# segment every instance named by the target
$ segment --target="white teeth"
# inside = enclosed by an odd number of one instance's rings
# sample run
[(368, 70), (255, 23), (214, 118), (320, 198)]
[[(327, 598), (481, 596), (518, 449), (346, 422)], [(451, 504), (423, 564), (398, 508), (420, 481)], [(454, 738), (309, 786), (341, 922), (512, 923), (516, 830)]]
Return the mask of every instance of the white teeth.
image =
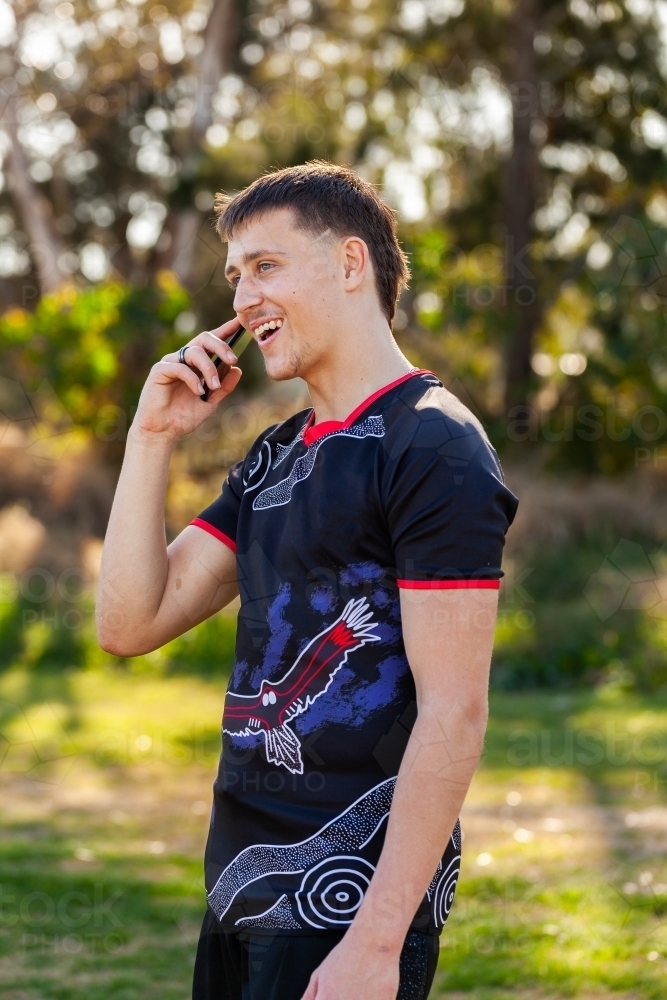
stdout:
[(276, 330), (281, 328), (283, 320), (273, 320), (265, 323), (259, 326), (256, 330), (257, 335), (261, 336), (270, 331)]

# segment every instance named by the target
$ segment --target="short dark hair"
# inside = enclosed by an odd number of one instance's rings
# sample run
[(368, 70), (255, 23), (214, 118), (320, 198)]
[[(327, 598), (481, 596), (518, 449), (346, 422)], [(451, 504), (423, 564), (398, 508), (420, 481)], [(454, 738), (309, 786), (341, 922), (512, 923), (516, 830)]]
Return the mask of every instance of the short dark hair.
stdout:
[(291, 208), (299, 228), (317, 235), (329, 230), (339, 237), (358, 236), (366, 242), (372, 262), (377, 292), (384, 313), (390, 323), (393, 319), (397, 300), (410, 276), (407, 259), (397, 239), (395, 214), (380, 199), (373, 185), (363, 180), (351, 168), (317, 160), (265, 174), (235, 196), (219, 193), (215, 198), (216, 229), (221, 239), (228, 241), (235, 230), (254, 217), (272, 209)]

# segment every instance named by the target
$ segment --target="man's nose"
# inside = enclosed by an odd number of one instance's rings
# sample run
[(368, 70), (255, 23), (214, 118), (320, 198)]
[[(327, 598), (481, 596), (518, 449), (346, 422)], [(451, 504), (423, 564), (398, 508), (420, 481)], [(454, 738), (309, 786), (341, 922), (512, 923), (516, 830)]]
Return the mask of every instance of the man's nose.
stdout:
[(256, 283), (250, 278), (241, 277), (236, 285), (234, 299), (233, 307), (236, 312), (240, 313), (256, 307), (262, 303), (262, 296)]

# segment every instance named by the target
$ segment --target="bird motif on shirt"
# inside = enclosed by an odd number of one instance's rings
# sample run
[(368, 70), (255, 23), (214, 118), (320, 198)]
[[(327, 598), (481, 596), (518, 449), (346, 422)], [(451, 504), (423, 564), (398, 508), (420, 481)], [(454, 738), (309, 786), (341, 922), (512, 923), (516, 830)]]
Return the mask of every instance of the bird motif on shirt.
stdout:
[(227, 691), (223, 721), (223, 732), (231, 735), (244, 736), (264, 733), (267, 761), (286, 767), (291, 773), (303, 774), (301, 742), (289, 723), (308, 709), (330, 686), (335, 675), (347, 661), (349, 654), (369, 642), (380, 641), (380, 637), (372, 631), (376, 626), (366, 598), (348, 601), (339, 618), (311, 640), (281, 679), (274, 682), (263, 680), (258, 693), (249, 695), (242, 695)]

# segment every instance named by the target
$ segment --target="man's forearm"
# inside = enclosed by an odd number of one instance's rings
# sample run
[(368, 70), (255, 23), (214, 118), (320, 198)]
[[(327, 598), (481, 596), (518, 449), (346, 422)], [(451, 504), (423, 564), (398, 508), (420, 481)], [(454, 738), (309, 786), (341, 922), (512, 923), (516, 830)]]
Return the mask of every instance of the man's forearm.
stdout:
[(460, 811), (481, 754), (487, 713), (478, 706), (468, 708), (457, 705), (447, 713), (432, 707), (421, 707), (400, 768), (389, 817), (384, 847), (369, 889), (350, 931), (376, 950), (399, 953), (412, 920), (434, 875)]
[(97, 605), (98, 634), (103, 647), (113, 647), (120, 636), (129, 639), (134, 633), (139, 632), (154, 618), (160, 604), (168, 574), (164, 511), (170, 460), (174, 445), (171, 439), (157, 435), (143, 435), (130, 429), (125, 455), (106, 534)]

